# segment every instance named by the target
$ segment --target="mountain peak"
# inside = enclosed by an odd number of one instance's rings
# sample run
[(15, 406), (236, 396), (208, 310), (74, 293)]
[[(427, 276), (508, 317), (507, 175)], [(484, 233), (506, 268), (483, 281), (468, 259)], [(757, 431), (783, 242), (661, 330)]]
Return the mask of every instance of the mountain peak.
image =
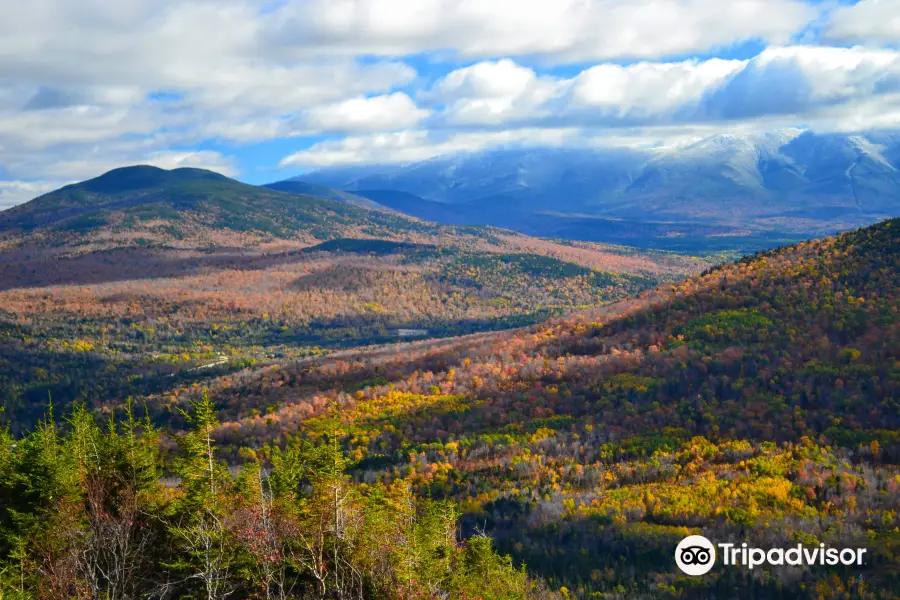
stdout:
[(225, 176), (209, 170), (194, 168), (179, 168), (168, 170), (149, 165), (136, 165), (114, 169), (95, 178), (68, 187), (95, 193), (118, 193), (135, 191), (150, 188), (169, 183), (193, 180), (229, 180)]

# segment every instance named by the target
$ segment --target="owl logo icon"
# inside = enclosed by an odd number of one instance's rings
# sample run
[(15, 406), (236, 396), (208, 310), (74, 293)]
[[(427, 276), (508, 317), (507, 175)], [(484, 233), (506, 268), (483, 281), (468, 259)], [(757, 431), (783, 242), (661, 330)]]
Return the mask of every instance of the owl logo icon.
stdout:
[(710, 571), (715, 563), (716, 553), (714, 544), (703, 536), (693, 535), (685, 538), (679, 543), (675, 551), (675, 560), (678, 567), (687, 575), (696, 576), (703, 575)]

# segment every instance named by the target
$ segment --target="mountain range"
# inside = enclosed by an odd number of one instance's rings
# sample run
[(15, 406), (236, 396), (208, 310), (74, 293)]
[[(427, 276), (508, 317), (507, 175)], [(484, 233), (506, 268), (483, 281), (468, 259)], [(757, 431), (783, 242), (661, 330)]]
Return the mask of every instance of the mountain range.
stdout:
[(291, 180), (348, 191), (409, 215), (443, 223), (496, 225), (535, 235), (681, 249), (715, 246), (751, 249), (865, 225), (900, 214), (900, 133), (821, 134), (794, 128), (750, 135), (716, 135), (687, 144), (657, 149), (504, 149), (436, 158), (412, 164), (329, 168), (307, 173)]
[(822, 134), (794, 129), (747, 135), (717, 135), (679, 146), (651, 149), (505, 149), (441, 157), (409, 164), (327, 168), (263, 186), (251, 186), (202, 169), (164, 170), (147, 166), (127, 167), (53, 192), (0, 214), (0, 230), (41, 228), (68, 233), (101, 228), (134, 236), (135, 227), (157, 240), (174, 233), (195, 239), (200, 231), (233, 231), (289, 238), (302, 231), (310, 241), (351, 236), (397, 237), (398, 232), (434, 230), (437, 225), (487, 225), (510, 229), (531, 236), (618, 244), (695, 253), (713, 251), (747, 252), (855, 228), (900, 215), (900, 133)]

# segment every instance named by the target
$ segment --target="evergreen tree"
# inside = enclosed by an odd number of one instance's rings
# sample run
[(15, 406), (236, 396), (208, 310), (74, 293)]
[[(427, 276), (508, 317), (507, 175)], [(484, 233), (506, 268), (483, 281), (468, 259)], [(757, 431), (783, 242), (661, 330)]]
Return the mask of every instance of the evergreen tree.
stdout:
[(488, 538), (475, 538), (463, 547), (457, 543), (456, 511), (452, 503), (422, 500), (407, 482), (363, 486), (352, 481), (336, 427), (320, 443), (307, 440), (261, 451), (270, 461), (252, 460), (235, 480), (215, 454), (216, 413), (206, 393), (186, 413), (191, 429), (178, 438), (181, 454), (171, 462), (171, 470), (180, 480), (173, 489), (163, 484), (159, 434), (149, 421), (137, 422), (129, 405), (121, 424), (111, 420), (102, 428), (86, 408), (77, 406), (61, 431), (50, 413), (35, 431), (18, 440), (2, 429), (0, 438), (0, 600), (51, 599), (224, 598), (229, 597), (277, 599), (308, 597), (361, 600), (391, 597), (404, 600), (459, 598), (518, 599), (532, 593), (525, 573), (494, 553)]
[(174, 472), (181, 480), (178, 495), (170, 507), (168, 532), (172, 542), (181, 552), (169, 566), (187, 580), (200, 582), (200, 593), (209, 600), (224, 598), (234, 591), (233, 571), (236, 567), (235, 543), (225, 521), (230, 509), (230, 479), (226, 467), (216, 458), (213, 432), (219, 423), (208, 392), (204, 391), (200, 399), (191, 401), (191, 412), (182, 411), (190, 426), (190, 431), (177, 439), (183, 455), (176, 460)]

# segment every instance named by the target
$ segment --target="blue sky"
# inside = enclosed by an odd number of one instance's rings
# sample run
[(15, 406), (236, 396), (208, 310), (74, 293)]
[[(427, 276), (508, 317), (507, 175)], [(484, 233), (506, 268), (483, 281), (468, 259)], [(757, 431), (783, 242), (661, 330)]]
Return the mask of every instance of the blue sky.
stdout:
[(823, 131), (860, 131), (900, 127), (900, 0), (821, 1), (803, 0), (361, 0), (128, 0), (32, 0), (27, 3), (0, 0), (0, 207), (16, 204), (56, 187), (129, 164), (207, 167), (252, 183), (265, 183), (328, 166), (410, 162), (447, 154), (511, 146), (655, 147), (681, 144), (719, 133), (755, 132), (797, 126)]

